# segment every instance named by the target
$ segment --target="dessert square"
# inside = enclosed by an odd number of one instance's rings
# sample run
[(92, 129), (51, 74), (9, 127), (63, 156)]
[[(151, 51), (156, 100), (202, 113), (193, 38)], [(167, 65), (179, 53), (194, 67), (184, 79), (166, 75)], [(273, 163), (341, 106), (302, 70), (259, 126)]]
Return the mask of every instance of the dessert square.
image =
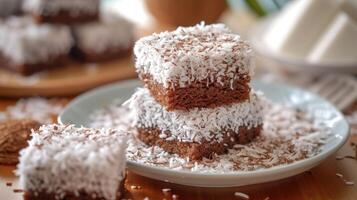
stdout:
[(16, 15), (21, 13), (21, 6), (22, 0), (0, 0), (0, 18), (3, 17), (7, 17), (12, 15)]
[(103, 12), (100, 21), (82, 24), (74, 26), (72, 30), (75, 40), (75, 47), (72, 53), (77, 58), (81, 60), (89, 62), (93, 62), (104, 61), (122, 57), (130, 54), (132, 50), (134, 39), (133, 25), (122, 17), (116, 14), (109, 12)]
[(170, 153), (175, 153), (182, 157), (187, 157), (193, 160), (199, 160), (205, 157), (209, 158), (217, 154), (221, 154), (225, 153), (236, 144), (244, 144), (249, 142), (259, 135), (263, 125), (264, 102), (258, 93), (251, 92), (250, 99), (244, 102), (212, 108), (195, 108), (188, 111), (184, 111), (178, 110), (174, 111), (168, 111), (151, 96), (149, 90), (145, 88), (139, 88), (136, 92), (124, 105), (130, 109), (130, 115), (133, 119), (133, 126), (136, 130), (136, 136), (145, 143), (152, 146), (158, 146)]
[(46, 200), (51, 199), (92, 200), (96, 199), (105, 200), (114, 200), (119, 199), (122, 189), (125, 173), (125, 158), (126, 142), (127, 138), (113, 129), (101, 129), (77, 128), (72, 125), (61, 125), (53, 124), (41, 126), (38, 131), (33, 132), (32, 138), (29, 142), (29, 146), (20, 152), (20, 162), (16, 173), (20, 176), (20, 183), (25, 192), (24, 197), (25, 200)]
[(36, 72), (62, 65), (67, 61), (69, 52), (73, 44), (73, 40), (69, 28), (64, 26), (42, 25), (37, 25), (30, 17), (12, 17), (0, 22), (0, 62), (1, 66), (10, 70), (25, 75), (30, 75)]
[(203, 23), (192, 27), (180, 27), (176, 30), (172, 32), (164, 32), (145, 37), (137, 41), (134, 48), (134, 53), (136, 57), (136, 68), (140, 78), (150, 90), (153, 97), (161, 104), (169, 110), (187, 110), (196, 107), (215, 107), (227, 104), (242, 102), (248, 99), (250, 90), (249, 84), (252, 73), (252, 50), (248, 43), (242, 40), (239, 36), (232, 33), (225, 25), (221, 24), (205, 25)]
[(23, 7), (23, 11), (29, 14), (39, 23), (51, 23), (70, 24), (74, 24), (95, 21), (98, 19), (99, 12), (100, 6), (100, 0), (24, 0)]

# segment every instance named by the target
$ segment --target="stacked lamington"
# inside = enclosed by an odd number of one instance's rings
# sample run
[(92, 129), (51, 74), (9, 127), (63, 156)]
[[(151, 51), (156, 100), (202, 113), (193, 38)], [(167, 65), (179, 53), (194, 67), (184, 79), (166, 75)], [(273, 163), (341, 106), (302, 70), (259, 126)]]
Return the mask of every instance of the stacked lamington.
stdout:
[(116, 14), (108, 11), (100, 12), (100, 0), (0, 0), (0, 34), (0, 66), (24, 75), (30, 75), (36, 72), (46, 70), (50, 68), (64, 66), (71, 59), (87, 62), (98, 62), (105, 61), (121, 57), (129, 54), (133, 45), (133, 26), (126, 20)]
[(81, 200), (117, 200), (121, 196), (124, 187), (125, 163), (126, 136), (112, 129), (99, 129), (77, 128), (72, 125), (58, 125), (54, 124), (41, 126), (39, 130), (32, 133), (32, 137), (27, 148), (23, 149), (20, 153), (20, 162), (18, 166), (17, 173), (20, 177), (20, 183), (25, 192), (24, 200), (50, 200), (54, 199)]
[(217, 154), (225, 153), (236, 144), (243, 144), (249, 142), (259, 134), (262, 128), (264, 104), (259, 94), (251, 90), (249, 85), (252, 74), (252, 50), (248, 44), (222, 24), (208, 25), (201, 24), (193, 27), (179, 28), (172, 32), (165, 32), (142, 38), (136, 44), (134, 48), (136, 59), (136, 67), (140, 78), (145, 84), (146, 88), (139, 88), (129, 101), (125, 105), (131, 109), (134, 119), (133, 124), (136, 130), (137, 136), (140, 140), (149, 145), (158, 146), (170, 153), (175, 153), (183, 157), (188, 157), (194, 161), (205, 157), (209, 158)]

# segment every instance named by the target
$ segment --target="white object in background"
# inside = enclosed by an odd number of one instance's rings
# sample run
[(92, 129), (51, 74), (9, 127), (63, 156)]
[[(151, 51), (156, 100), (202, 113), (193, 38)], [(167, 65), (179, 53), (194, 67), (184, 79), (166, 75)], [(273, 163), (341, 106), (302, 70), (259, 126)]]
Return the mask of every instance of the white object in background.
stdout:
[(291, 57), (304, 58), (318, 39), (328, 26), (338, 12), (340, 6), (340, 0), (297, 0), (299, 1), (294, 1), (285, 8), (275, 19), (262, 40), (269, 48), (277, 53)]
[(354, 21), (357, 21), (357, 0), (344, 0), (341, 7), (342, 7), (343, 11), (345, 11), (348, 15), (349, 13), (350, 17), (354, 19)]
[(341, 12), (334, 20), (331, 24), (326, 32), (325, 32), (312, 50), (308, 57), (308, 61), (315, 63), (329, 62), (342, 63), (357, 62), (357, 24), (348, 14)]
[(331, 74), (326, 76), (321, 76), (316, 83), (312, 85), (309, 89), (325, 98), (333, 104), (340, 110), (344, 110), (354, 102), (357, 98), (357, 81), (354, 76), (346, 75), (339, 75)]
[(106, 0), (103, 7), (106, 9), (108, 9), (118, 13), (122, 16), (127, 19), (134, 24), (140, 26), (147, 26), (153, 23), (153, 19), (149, 12), (147, 11), (145, 3), (143, 0)]

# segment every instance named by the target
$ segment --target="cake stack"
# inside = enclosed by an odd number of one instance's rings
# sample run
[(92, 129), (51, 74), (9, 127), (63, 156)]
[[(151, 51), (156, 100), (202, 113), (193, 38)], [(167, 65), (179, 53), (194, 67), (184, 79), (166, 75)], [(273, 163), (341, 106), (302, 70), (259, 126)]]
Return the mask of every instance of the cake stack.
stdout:
[[(0, 16), (5, 19), (0, 19), (0, 66), (24, 75), (30, 75), (36, 72), (65, 65), (69, 60), (73, 59), (86, 62), (99, 62), (121, 57), (130, 53), (133, 45), (133, 28), (131, 24), (121, 17), (110, 12), (100, 12), (100, 0), (22, 0), (0, 0)], [(1, 9), (6, 5), (9, 9)]]
[(208, 25), (200, 24), (193, 27), (179, 28), (172, 32), (165, 32), (145, 37), (136, 42), (134, 49), (136, 60), (136, 67), (139, 77), (145, 84), (145, 88), (139, 88), (136, 92), (124, 105), (129, 107), (133, 116), (133, 125), (136, 131), (136, 136), (143, 142), (152, 146), (158, 146), (170, 153), (175, 153), (182, 157), (187, 157), (192, 160), (199, 160), (204, 157), (210, 158), (218, 154), (224, 154), (236, 144), (244, 144), (249, 142), (259, 135), (262, 128), (263, 118), (263, 102), (258, 94), (250, 89), (249, 83), (251, 79), (253, 66), (252, 59), (252, 50), (248, 44), (222, 24)]

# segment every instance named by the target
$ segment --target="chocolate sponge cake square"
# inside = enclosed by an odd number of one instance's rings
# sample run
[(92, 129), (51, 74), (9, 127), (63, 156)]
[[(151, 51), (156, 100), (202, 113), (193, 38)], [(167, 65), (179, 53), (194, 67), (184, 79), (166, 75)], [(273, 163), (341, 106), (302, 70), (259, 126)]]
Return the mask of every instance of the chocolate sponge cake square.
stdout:
[(23, 149), (20, 153), (20, 162), (16, 172), (20, 177), (20, 183), (25, 192), (24, 197), (25, 200), (94, 200), (115, 200), (120, 199), (122, 192), (125, 173), (125, 154), (127, 137), (114, 129), (103, 129), (77, 128), (72, 125), (62, 125), (53, 124), (41, 126), (39, 130), (32, 133), (32, 137), (27, 148)]
[(122, 17), (117, 14), (108, 11), (102, 13), (99, 21), (76, 25), (72, 27), (72, 32), (74, 36), (75, 41), (75, 45), (72, 51), (72, 55), (76, 58), (83, 61), (90, 62), (94, 62), (105, 61), (119, 58), (125, 56), (130, 55), (134, 42), (134, 34), (133, 25), (128, 21)]
[(153, 97), (168, 110), (188, 110), (197, 107), (208, 107), (212, 108), (224, 105), (241, 102), (245, 101), (249, 99), (250, 88), (249, 84), (252, 73), (252, 50), (248, 43), (242, 40), (239, 36), (232, 33), (227, 27), (222, 24), (206, 25), (200, 24), (193, 27), (180, 27), (176, 30), (172, 32), (164, 32), (145, 37), (137, 41), (134, 48), (134, 52), (136, 59), (136, 69), (140, 78), (150, 90)]
[(21, 13), (21, 8), (22, 0), (0, 0), (0, 18), (3, 18), (8, 17), (12, 15), (17, 15)]
[(252, 91), (248, 100), (238, 103), (212, 108), (195, 108), (188, 111), (174, 110), (176, 111), (168, 111), (151, 96), (148, 88), (139, 88), (134, 95), (123, 105), (129, 108), (137, 138), (143, 142), (151, 146), (158, 146), (162, 148), (167, 152), (177, 154), (182, 157), (187, 157), (191, 160), (199, 160), (204, 157), (209, 158), (216, 154), (221, 154), (225, 153), (236, 144), (244, 144), (249, 142), (259, 135), (262, 128), (265, 101), (261, 99), (260, 95)]
[(100, 4), (100, 0), (24, 0), (23, 4), (23, 8), (24, 12), (30, 15), (39, 23), (47, 23), (70, 24), (75, 24), (96, 21), (99, 16)]
[(31, 17), (12, 17), (0, 22), (0, 67), (16, 72), (23, 75), (30, 75), (36, 72), (64, 65), (63, 64), (68, 60), (70, 51), (73, 44), (73, 40), (69, 28), (64, 26), (57, 26), (46, 24), (37, 25)]

